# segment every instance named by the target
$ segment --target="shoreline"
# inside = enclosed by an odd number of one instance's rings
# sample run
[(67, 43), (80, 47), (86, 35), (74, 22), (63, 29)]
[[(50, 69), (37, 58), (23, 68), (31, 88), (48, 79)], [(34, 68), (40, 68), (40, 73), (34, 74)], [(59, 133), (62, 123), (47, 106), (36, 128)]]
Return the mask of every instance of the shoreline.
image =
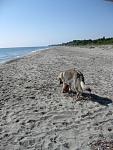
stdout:
[[(47, 46), (46, 48), (40, 48), (41, 49), (34, 50), (25, 54), (17, 55), (17, 56), (11, 58), (7, 58), (6, 60), (5, 59), (0, 61), (0, 64), (4, 64), (8, 62), (8, 63), (11, 61), (12, 62), (14, 61), (20, 59), (29, 55), (31, 55), (32, 53), (38, 52), (38, 51), (42, 51), (51, 48), (51, 47)], [(24, 47), (17, 47), (17, 48), (24, 48)], [(25, 47), (26, 48), (26, 47)], [(29, 47), (28, 48), (29, 48)], [(31, 47), (32, 48), (32, 47)], [(10, 49), (11, 49), (11, 48)]]
[(51, 49), (51, 47), (47, 47), (49, 48), (40, 49), (29, 53), (25, 55), (21, 56), (20, 57), (9, 60), (1, 64), (7, 64), (18, 61), (19, 60), (32, 56), (36, 54), (36, 55), (42, 52), (42, 51), (46, 51), (50, 49)]
[[(108, 142), (112, 141), (113, 129), (113, 85), (112, 87), (113, 80), (112, 76), (113, 74), (112, 70), (113, 62), (113, 48), (100, 47), (96, 47), (92, 49), (88, 48), (70, 47), (51, 47), (51, 48), (33, 53), (23, 57), (20, 59), (14, 60), (8, 63), (0, 65), (0, 134), (0, 149), (6, 150), (27, 149), (32, 149), (53, 150), (57, 149), (60, 150), (62, 149), (71, 150), (75, 149), (92, 150), (96, 143), (100, 141)], [(86, 92), (78, 102), (73, 95), (68, 93), (64, 94), (61, 91), (62, 87), (59, 83), (57, 79), (58, 74), (62, 71), (74, 67), (78, 68), (84, 75), (86, 84), (89, 85), (92, 90), (91, 97)], [(100, 148), (97, 143), (97, 149)]]
[(7, 60), (3, 62), (0, 62), (0, 65), (5, 64), (12, 62), (17, 61), (21, 59), (23, 59), (28, 56), (35, 54), (36, 53), (37, 55), (39, 51), (40, 54), (40, 52), (48, 50), (54, 48), (52, 49), (57, 48), (64, 48), (62, 47), (67, 48), (79, 48), (83, 49), (86, 48), (90, 49), (97, 48), (109, 48), (107, 49), (111, 48), (109, 49), (113, 48), (113, 45), (92, 45), (95, 47), (91, 47), (90, 45), (86, 46), (51, 46), (47, 48), (43, 48), (38, 50), (32, 51), (26, 54), (21, 56), (17, 56), (14, 58)]

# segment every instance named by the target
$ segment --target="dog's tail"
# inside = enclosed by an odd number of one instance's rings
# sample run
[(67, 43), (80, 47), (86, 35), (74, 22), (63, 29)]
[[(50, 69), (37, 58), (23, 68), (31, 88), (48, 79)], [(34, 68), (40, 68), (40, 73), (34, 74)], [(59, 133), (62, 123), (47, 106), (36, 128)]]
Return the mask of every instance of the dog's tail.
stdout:
[(83, 91), (87, 91), (91, 93), (91, 91), (90, 87), (86, 86), (84, 81), (80, 81), (80, 84)]

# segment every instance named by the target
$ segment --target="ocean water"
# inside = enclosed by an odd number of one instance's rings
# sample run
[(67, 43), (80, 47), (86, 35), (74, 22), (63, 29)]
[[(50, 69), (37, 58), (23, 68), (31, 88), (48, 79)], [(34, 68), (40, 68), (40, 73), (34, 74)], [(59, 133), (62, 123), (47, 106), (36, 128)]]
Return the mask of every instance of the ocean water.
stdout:
[(47, 48), (49, 48), (49, 46), (44, 46), (40, 47), (23, 47), (9, 48), (0, 48), (0, 63), (3, 63), (10, 60), (20, 57), (24, 56), (33, 52), (40, 51), (38, 50), (43, 50)]

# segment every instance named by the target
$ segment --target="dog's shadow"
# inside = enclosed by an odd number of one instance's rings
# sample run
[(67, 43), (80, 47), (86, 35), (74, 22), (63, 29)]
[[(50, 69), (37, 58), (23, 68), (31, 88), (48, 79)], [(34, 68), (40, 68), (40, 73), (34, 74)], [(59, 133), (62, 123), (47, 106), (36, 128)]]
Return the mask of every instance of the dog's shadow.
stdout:
[(82, 96), (84, 97), (88, 97), (88, 99), (94, 102), (96, 102), (102, 105), (107, 106), (112, 103), (113, 103), (113, 101), (111, 99), (104, 97), (99, 96), (94, 94), (83, 93)]

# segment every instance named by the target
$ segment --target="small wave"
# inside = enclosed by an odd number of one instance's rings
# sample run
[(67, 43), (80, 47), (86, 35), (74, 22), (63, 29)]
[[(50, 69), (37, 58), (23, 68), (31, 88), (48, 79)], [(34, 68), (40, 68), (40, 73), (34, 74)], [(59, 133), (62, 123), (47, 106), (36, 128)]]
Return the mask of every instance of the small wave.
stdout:
[(35, 51), (37, 50), (30, 52), (32, 53), (37, 52)]
[(19, 55), (15, 57), (17, 58), (21, 57), (19, 56)]

